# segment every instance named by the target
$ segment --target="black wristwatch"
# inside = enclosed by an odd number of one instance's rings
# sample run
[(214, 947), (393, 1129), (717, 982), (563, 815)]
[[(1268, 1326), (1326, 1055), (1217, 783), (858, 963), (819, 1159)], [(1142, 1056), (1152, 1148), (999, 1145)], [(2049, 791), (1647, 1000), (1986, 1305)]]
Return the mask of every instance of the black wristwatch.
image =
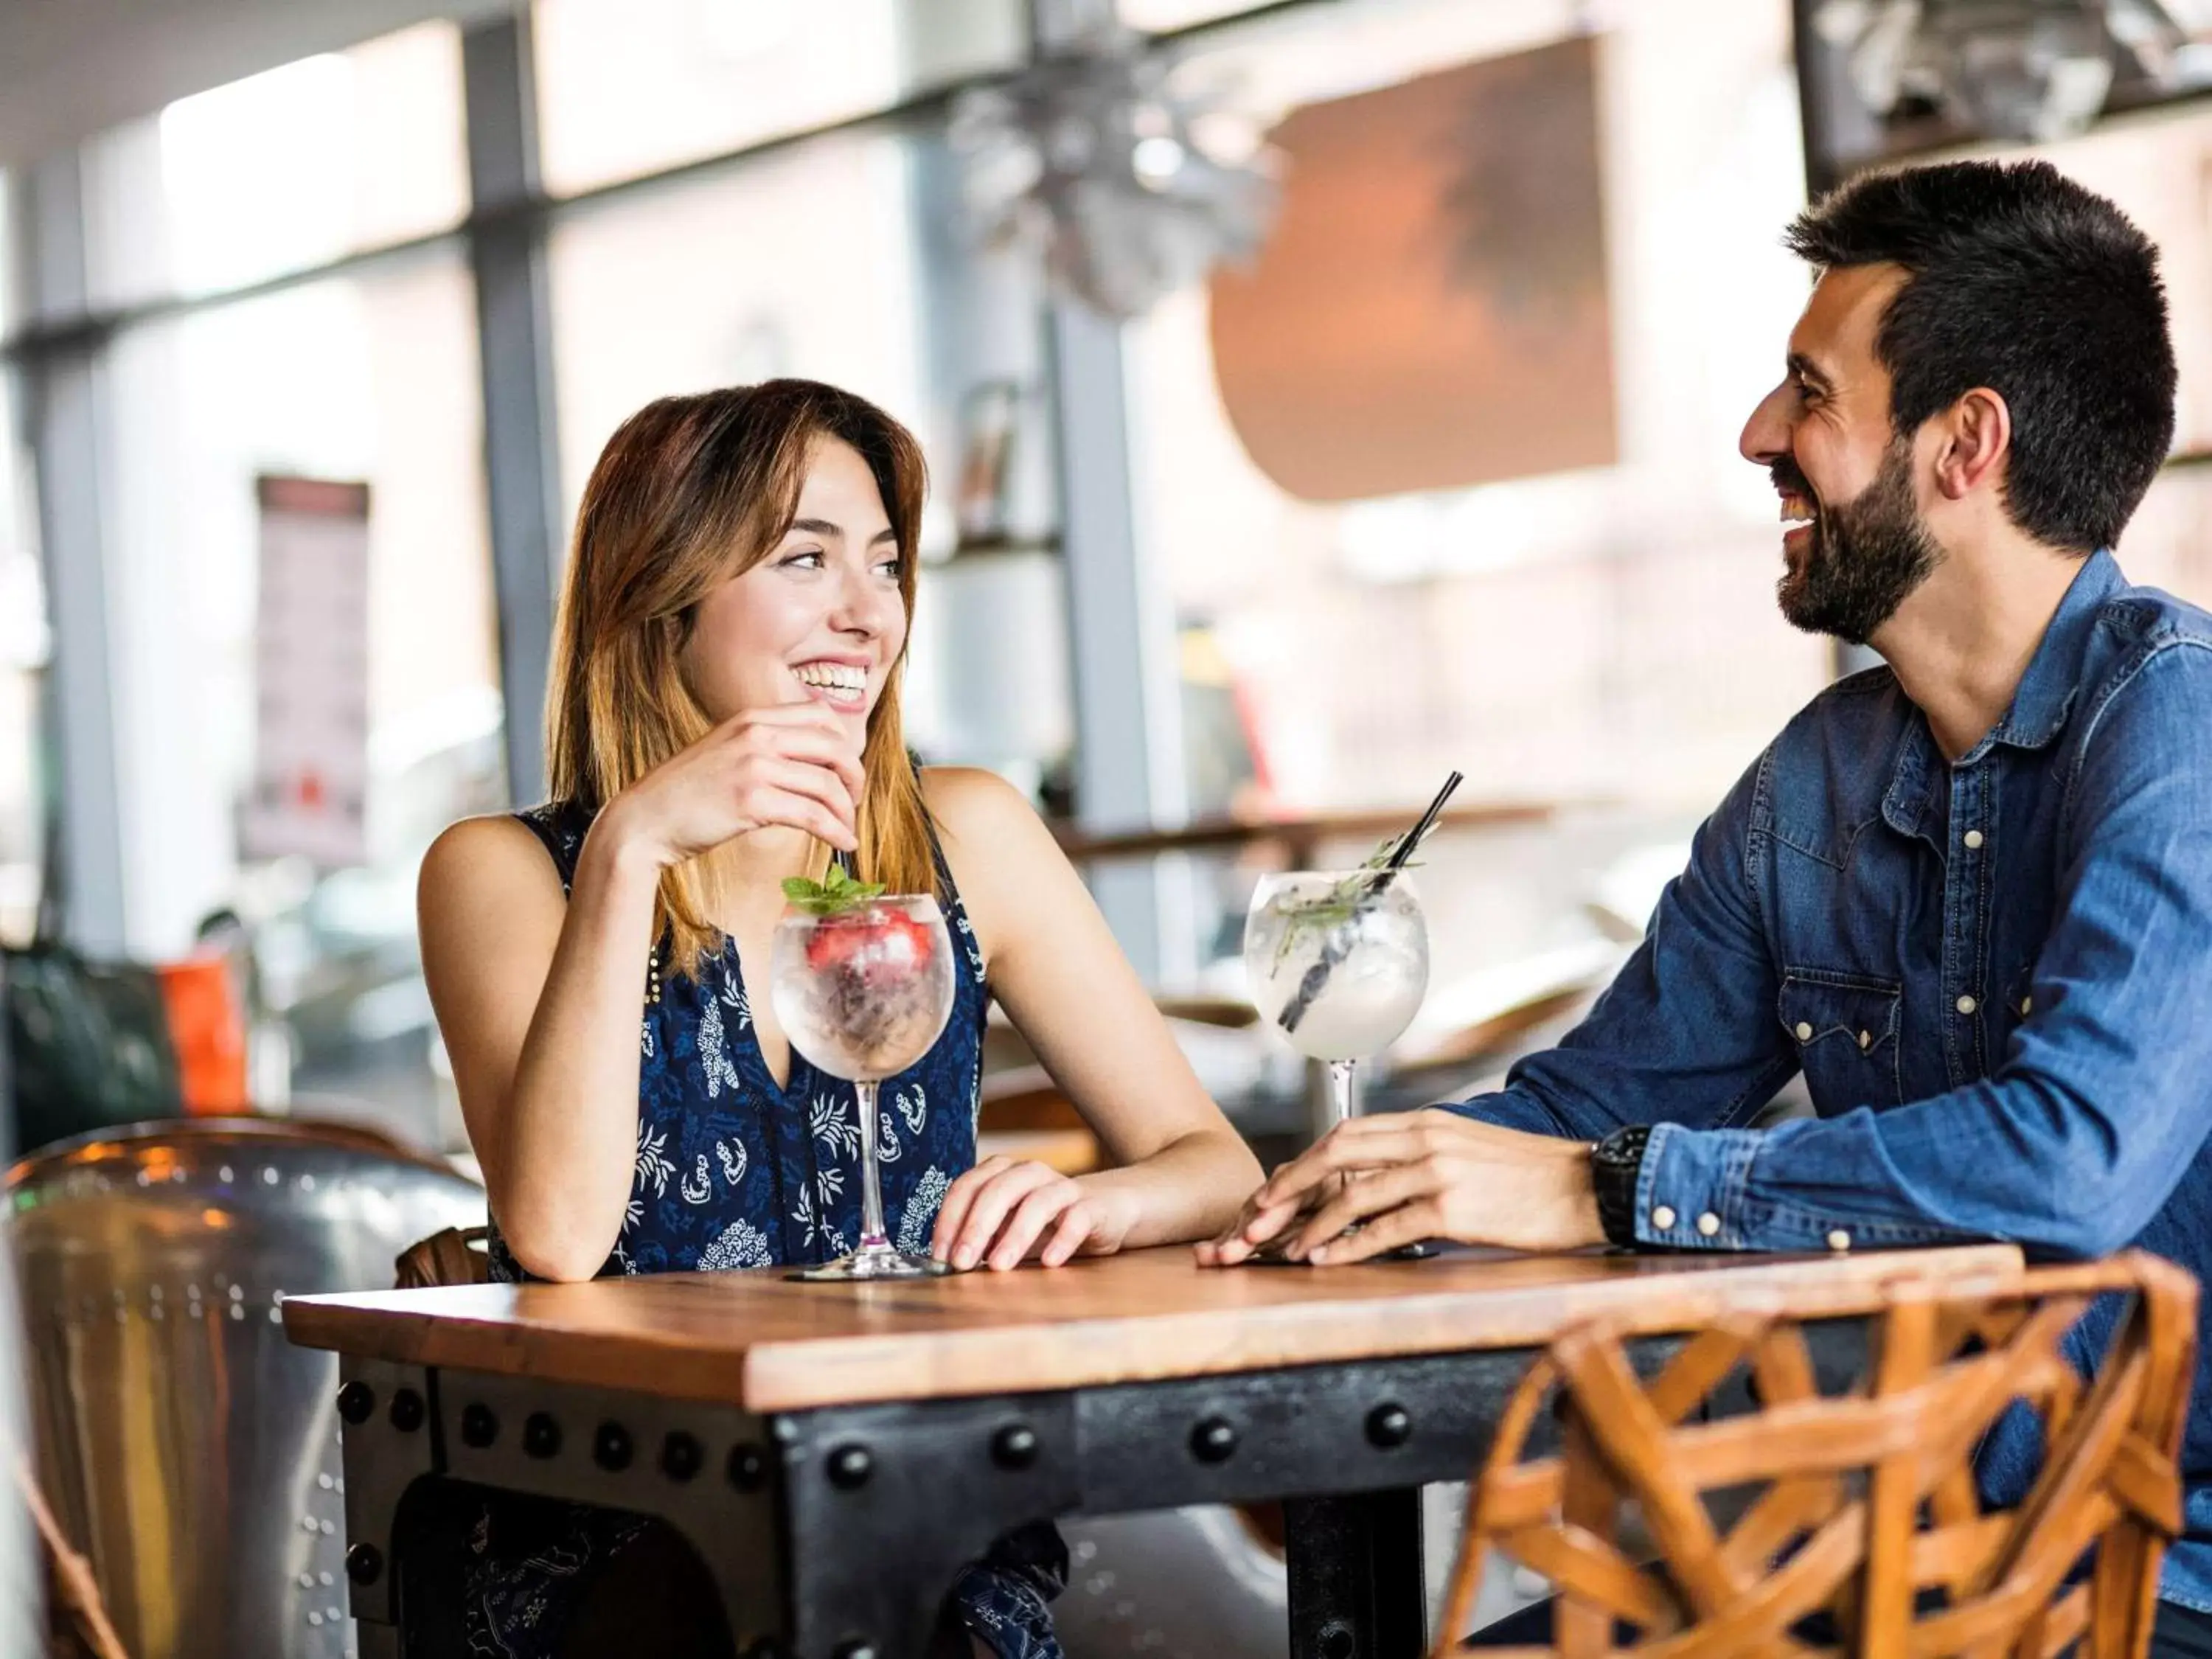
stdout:
[(1637, 1249), (1634, 1219), (1638, 1176), (1650, 1129), (1647, 1125), (1632, 1125), (1613, 1131), (1592, 1146), (1590, 1156), (1595, 1200), (1602, 1229), (1608, 1242), (1620, 1249)]

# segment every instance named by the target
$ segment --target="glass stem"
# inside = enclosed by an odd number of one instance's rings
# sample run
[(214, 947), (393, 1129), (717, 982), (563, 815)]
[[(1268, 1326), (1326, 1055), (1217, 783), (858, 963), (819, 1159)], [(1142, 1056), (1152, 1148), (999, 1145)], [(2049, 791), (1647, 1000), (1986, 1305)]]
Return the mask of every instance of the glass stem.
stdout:
[(884, 1219), (878, 1169), (878, 1084), (873, 1081), (857, 1081), (854, 1085), (860, 1118), (862, 1216), (860, 1249), (866, 1250), (888, 1248)]
[(1340, 1126), (1352, 1116), (1352, 1078), (1355, 1061), (1349, 1060), (1332, 1060), (1327, 1062), (1334, 1122)]

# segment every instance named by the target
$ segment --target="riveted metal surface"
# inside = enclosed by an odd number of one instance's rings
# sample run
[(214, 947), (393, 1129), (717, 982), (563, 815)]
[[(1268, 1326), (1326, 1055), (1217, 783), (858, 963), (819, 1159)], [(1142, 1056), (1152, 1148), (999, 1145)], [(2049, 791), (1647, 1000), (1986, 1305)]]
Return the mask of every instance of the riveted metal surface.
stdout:
[[(337, 1356), (288, 1343), (279, 1307), (285, 1294), (388, 1287), (397, 1252), (445, 1226), (482, 1224), (482, 1190), (439, 1164), (416, 1158), (362, 1131), (278, 1121), (200, 1120), (138, 1126), (64, 1141), (17, 1164), (8, 1176), (8, 1229), (23, 1300), (40, 1474), (69, 1534), (91, 1558), (125, 1647), (137, 1659), (340, 1659), (356, 1645), (347, 1611), (343, 1471), (339, 1459)], [(380, 1388), (374, 1421), (382, 1422), (392, 1396)]]

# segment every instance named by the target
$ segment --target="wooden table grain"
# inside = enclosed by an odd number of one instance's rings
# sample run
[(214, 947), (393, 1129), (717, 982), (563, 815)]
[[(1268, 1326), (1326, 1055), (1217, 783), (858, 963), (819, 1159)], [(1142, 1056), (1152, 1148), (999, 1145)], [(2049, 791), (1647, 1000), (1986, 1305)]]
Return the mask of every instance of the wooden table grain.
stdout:
[(1922, 1250), (1782, 1256), (1450, 1252), (1426, 1261), (1328, 1268), (1199, 1269), (1186, 1247), (1137, 1251), (1053, 1269), (860, 1285), (797, 1283), (776, 1271), (667, 1274), (566, 1285), (485, 1285), (288, 1298), (283, 1312), (292, 1340), (359, 1357), (732, 1404), (759, 1413), (1107, 1385), (1381, 1358), (1542, 1346), (1571, 1324), (1602, 1316), (1627, 1334), (1669, 1328), (1726, 1311), (1788, 1307), (1800, 1318), (1864, 1313), (1899, 1276), (1938, 1278), (1965, 1289), (2016, 1274), (2022, 1259), (2011, 1245), (1975, 1245)]

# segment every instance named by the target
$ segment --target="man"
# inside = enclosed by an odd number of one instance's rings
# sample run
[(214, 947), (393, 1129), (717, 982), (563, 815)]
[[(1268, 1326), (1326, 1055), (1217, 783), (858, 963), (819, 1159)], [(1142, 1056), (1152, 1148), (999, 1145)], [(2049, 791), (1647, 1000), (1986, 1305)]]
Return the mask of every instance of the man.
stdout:
[[(2154, 249), (2113, 206), (2040, 164), (1965, 162), (1863, 179), (1800, 216), (1787, 240), (1820, 273), (1778, 385), (1751, 416), (1740, 447), (1774, 478), (1786, 522), (1779, 605), (1792, 624), (1873, 646), (1887, 664), (1832, 685), (1793, 720), (1700, 830), (1638, 948), (1580, 1027), (1512, 1070), (1504, 1090), (1443, 1109), (1353, 1121), (1275, 1174), (1203, 1260), (1230, 1266), (1271, 1240), (1316, 1264), (1355, 1261), (1425, 1236), (1517, 1247), (1785, 1250), (2000, 1238), (2045, 1256), (2093, 1256), (2137, 1243), (2204, 1274), (2212, 1263), (2212, 617), (2155, 591), (2130, 587), (2109, 550), (2161, 464), (2172, 435), (2175, 371)], [(2212, 1652), (2212, 1343), (2203, 1344), (2185, 1451), (2190, 1533), (2166, 1558), (2157, 1652)], [(1819, 1115), (1759, 1131), (1741, 1127), (1800, 1069)], [(1984, 1480), (2017, 1487), (2033, 1450), (1993, 1443)]]

